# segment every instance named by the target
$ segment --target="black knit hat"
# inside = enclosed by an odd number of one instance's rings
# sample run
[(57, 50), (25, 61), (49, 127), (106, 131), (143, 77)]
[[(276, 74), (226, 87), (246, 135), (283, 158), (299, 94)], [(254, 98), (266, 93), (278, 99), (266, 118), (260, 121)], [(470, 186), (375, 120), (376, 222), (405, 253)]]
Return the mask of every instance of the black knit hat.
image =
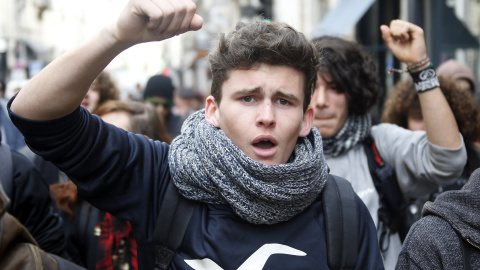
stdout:
[(150, 97), (162, 97), (167, 99), (168, 100), (173, 100), (173, 95), (174, 87), (171, 79), (172, 78), (161, 75), (157, 75), (153, 76), (149, 79), (145, 88), (144, 95), (144, 99), (146, 99)]

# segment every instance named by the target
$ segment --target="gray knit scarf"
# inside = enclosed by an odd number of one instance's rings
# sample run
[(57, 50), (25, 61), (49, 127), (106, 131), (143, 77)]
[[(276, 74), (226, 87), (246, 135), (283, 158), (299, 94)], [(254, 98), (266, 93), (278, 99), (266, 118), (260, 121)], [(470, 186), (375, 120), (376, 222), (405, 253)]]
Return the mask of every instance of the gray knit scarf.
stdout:
[(338, 131), (336, 135), (330, 138), (323, 140), (324, 154), (327, 157), (336, 157), (354, 147), (358, 142), (362, 142), (370, 133), (371, 127), (371, 117), (367, 114), (362, 115), (352, 115), (348, 117), (345, 123), (342, 128)]
[(256, 224), (273, 224), (288, 220), (304, 210), (319, 196), (326, 182), (328, 175), (328, 169), (323, 154), (321, 136), (315, 127), (307, 137), (298, 138), (296, 146), (287, 164), (273, 165), (267, 165), (254, 161), (242, 152), (226, 135), (222, 130), (215, 127), (205, 120), (205, 110), (200, 110), (189, 117), (182, 126), (181, 134), (174, 139), (171, 145), (169, 155), (169, 164), (173, 182), (183, 196), (189, 199), (206, 203), (217, 204), (229, 204), (237, 215), (248, 222)]

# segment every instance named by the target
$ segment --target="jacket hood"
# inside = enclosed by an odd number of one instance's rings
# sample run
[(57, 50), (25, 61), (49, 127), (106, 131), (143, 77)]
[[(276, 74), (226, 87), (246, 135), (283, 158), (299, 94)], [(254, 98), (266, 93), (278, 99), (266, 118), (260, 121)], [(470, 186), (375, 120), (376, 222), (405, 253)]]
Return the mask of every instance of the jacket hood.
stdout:
[(468, 181), (461, 190), (449, 191), (443, 193), (438, 196), (434, 202), (427, 202), (423, 209), (422, 216), (435, 215), (440, 217), (449, 222), (453, 229), (459, 233), (463, 239), (467, 240), (478, 247), (480, 247), (480, 168), (472, 173)]

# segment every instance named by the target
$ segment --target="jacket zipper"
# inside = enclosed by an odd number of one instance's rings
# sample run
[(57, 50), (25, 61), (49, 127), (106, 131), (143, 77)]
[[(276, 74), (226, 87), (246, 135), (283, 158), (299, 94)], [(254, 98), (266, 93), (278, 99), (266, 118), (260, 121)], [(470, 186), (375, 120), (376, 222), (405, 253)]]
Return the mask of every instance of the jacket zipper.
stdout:
[(477, 249), (479, 249), (480, 251), (480, 248), (477, 244), (473, 243), (470, 239), (466, 239), (468, 243)]

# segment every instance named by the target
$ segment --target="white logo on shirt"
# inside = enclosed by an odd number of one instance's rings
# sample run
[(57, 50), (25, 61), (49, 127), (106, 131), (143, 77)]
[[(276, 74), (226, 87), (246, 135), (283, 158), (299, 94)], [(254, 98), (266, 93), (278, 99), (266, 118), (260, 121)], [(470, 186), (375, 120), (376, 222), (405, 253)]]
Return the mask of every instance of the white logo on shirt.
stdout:
[[(270, 256), (274, 254), (282, 254), (298, 256), (306, 256), (305, 252), (295, 249), (285, 245), (279, 244), (265, 244), (250, 256), (237, 270), (261, 270), (264, 266)], [(185, 260), (186, 263), (191, 267), (196, 270), (224, 270), (210, 259), (206, 258), (199, 260)]]

